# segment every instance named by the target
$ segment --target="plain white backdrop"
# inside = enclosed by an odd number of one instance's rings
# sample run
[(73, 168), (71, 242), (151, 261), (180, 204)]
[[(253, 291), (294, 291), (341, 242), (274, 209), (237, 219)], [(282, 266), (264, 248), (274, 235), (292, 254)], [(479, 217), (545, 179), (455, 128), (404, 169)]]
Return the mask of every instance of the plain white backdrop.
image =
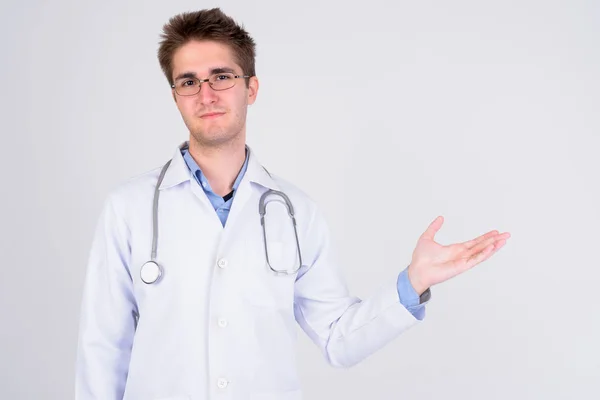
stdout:
[(180, 12), (218, 6), (244, 25), (257, 42), (257, 73), (261, 83), (257, 103), (249, 109), (248, 142), (268, 169), (297, 184), (319, 202), (326, 213), (351, 292), (366, 297), (386, 279), (393, 279), (409, 262), (418, 237), (438, 214), (446, 220), (436, 239), (444, 245), (468, 240), (492, 229), (511, 232), (512, 238), (497, 255), (465, 274), (433, 288), (425, 322), (351, 370), (331, 369), (300, 329), (299, 363), (306, 399), (600, 399), (599, 203), (600, 199), (600, 5), (598, 1), (373, 1), (358, 3), (334, 1), (283, 2), (279, 1), (40, 1), (2, 1), (0, 83), (2, 196), (0, 202), (0, 253), (3, 262), (0, 283), (0, 399), (72, 399), (75, 355), (82, 285), (94, 227), (106, 194), (122, 181), (163, 164), (187, 134), (156, 58), (160, 30), (169, 17)]

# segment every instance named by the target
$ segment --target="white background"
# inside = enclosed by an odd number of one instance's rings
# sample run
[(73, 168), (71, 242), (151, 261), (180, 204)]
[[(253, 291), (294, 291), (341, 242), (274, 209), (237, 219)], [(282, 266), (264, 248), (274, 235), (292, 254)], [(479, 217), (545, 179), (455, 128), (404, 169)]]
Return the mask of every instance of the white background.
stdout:
[(511, 232), (512, 238), (499, 253), (470, 272), (434, 288), (425, 321), (353, 369), (337, 370), (330, 368), (300, 329), (299, 365), (306, 399), (600, 399), (599, 225), (600, 117), (600, 6), (598, 1), (371, 1), (360, 4), (344, 1), (265, 2), (250, 1), (40, 1), (10, 1), (0, 5), (1, 148), (0, 253), (3, 263), (0, 284), (0, 399), (67, 399), (73, 397), (75, 355), (82, 285), (94, 227), (106, 194), (121, 181), (163, 164), (188, 135), (156, 58), (160, 29), (173, 14), (217, 5), (245, 26), (258, 43), (257, 70), (261, 85), (257, 102), (249, 109), (248, 142), (268, 169), (297, 184), (319, 202), (326, 213), (351, 291), (363, 298), (408, 265), (417, 238), (438, 214), (446, 220), (436, 239), (443, 244), (465, 241), (493, 229)]

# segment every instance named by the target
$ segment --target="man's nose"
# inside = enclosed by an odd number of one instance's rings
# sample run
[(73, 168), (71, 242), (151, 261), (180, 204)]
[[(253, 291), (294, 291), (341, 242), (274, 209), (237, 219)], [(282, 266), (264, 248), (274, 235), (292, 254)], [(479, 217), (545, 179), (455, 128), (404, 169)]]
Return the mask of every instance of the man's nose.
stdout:
[(216, 101), (217, 97), (217, 93), (212, 88), (209, 83), (210, 82), (205, 81), (200, 83), (200, 91), (198, 95), (200, 97), (200, 101), (204, 104), (210, 103), (214, 103)]

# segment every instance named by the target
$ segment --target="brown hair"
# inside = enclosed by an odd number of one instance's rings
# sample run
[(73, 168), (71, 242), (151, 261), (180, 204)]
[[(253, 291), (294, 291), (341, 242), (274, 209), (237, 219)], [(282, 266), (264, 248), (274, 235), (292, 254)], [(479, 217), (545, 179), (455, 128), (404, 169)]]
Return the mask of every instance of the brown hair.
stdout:
[(255, 68), (255, 43), (246, 30), (218, 8), (214, 8), (199, 11), (182, 13), (172, 17), (163, 27), (158, 53), (158, 59), (162, 70), (171, 85), (173, 84), (173, 72), (172, 61), (174, 53), (182, 46), (193, 40), (207, 40), (219, 42), (228, 45), (232, 50), (235, 61), (241, 67), (244, 74), (252, 76), (256, 75)]

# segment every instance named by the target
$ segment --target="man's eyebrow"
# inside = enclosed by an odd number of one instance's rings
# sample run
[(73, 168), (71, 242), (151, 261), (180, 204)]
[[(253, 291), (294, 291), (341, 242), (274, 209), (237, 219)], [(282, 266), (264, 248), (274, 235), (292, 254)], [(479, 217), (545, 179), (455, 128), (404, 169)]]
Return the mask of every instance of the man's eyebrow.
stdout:
[(186, 72), (178, 75), (174, 80), (177, 80), (185, 78), (195, 78), (198, 76), (193, 72)]
[(217, 68), (214, 68), (210, 70), (210, 74), (225, 73), (235, 73), (234, 69), (227, 67), (221, 67)]
[[(214, 74), (223, 73), (230, 73), (235, 74), (235, 70), (233, 68), (227, 67), (218, 67), (210, 70), (209, 73), (210, 75)], [(192, 78), (198, 78), (197, 74), (194, 72), (185, 72), (180, 74), (173, 80), (177, 80), (187, 78), (187, 79)]]

